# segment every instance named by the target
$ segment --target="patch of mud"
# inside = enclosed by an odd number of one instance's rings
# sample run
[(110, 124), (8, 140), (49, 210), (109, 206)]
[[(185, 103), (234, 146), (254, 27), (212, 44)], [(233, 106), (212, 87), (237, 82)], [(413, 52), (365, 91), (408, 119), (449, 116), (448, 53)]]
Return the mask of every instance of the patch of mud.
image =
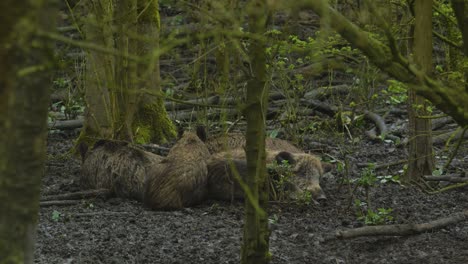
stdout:
[[(129, 200), (114, 198), (106, 200), (98, 199), (85, 200), (78, 205), (45, 207), (41, 208), (37, 239), (35, 263), (230, 263), (239, 263), (242, 233), (243, 207), (241, 203), (232, 204), (208, 201), (199, 206), (171, 212), (149, 211), (139, 203)], [(365, 191), (357, 190), (351, 198), (349, 185), (340, 184), (343, 176), (335, 172), (335, 176), (324, 178), (322, 185), (329, 199), (317, 205), (272, 204), (270, 210), (272, 263), (415, 263), (436, 264), (443, 263), (468, 263), (468, 224), (464, 222), (434, 232), (404, 237), (369, 237), (346, 240), (325, 241), (324, 237), (338, 229), (358, 227), (363, 225), (357, 218), (353, 202), (354, 198), (365, 199)], [(468, 208), (468, 189), (453, 190), (435, 195), (428, 195), (415, 188), (405, 188), (395, 184), (378, 184), (370, 190), (369, 195), (373, 208), (393, 208), (394, 223), (419, 223), (450, 215)], [(43, 191), (46, 195), (78, 191), (79, 167), (81, 163), (67, 154), (72, 145), (73, 136), (50, 136), (48, 149), (49, 157)], [(381, 143), (362, 142), (349, 156), (351, 163), (369, 162), (386, 163), (406, 158), (403, 149)], [(402, 169), (402, 165), (376, 171), (378, 175), (392, 175)], [(350, 172), (352, 178), (357, 177), (361, 169), (353, 167)], [(338, 151), (332, 155), (342, 158)], [(466, 167), (466, 159), (462, 163)]]

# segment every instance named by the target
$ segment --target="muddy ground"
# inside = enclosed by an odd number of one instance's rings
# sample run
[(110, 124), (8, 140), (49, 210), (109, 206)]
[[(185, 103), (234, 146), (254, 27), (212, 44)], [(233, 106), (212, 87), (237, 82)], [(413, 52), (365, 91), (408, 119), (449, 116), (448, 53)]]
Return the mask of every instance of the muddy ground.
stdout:
[[(239, 263), (242, 232), (243, 204), (209, 201), (196, 207), (171, 212), (149, 211), (138, 202), (116, 198), (104, 199), (98, 198), (83, 201), (75, 205), (41, 207), (36, 249), (36, 263), (226, 263)], [(468, 226), (466, 221), (433, 232), (405, 237), (367, 237), (348, 240), (324, 240), (328, 235), (336, 230), (359, 227), (364, 224), (356, 217), (356, 208), (349, 205), (354, 198), (364, 199), (364, 191), (358, 188), (351, 199), (350, 190), (354, 187), (341, 184), (343, 173), (334, 172), (323, 179), (321, 183), (329, 199), (319, 204), (305, 205), (271, 203), (270, 213), (272, 233), (270, 243), (273, 263), (434, 263), (468, 263)], [(387, 183), (371, 187), (370, 194), (371, 208), (392, 208), (393, 223), (421, 223), (450, 215), (468, 208), (468, 188), (462, 188), (433, 195), (427, 195), (419, 189), (404, 187), (397, 184)], [(48, 158), (43, 193), (48, 195), (79, 191), (80, 161), (71, 157), (67, 154), (73, 144), (74, 134), (57, 133), (49, 135)], [(374, 162), (381, 164), (403, 159), (406, 155), (403, 147), (397, 147), (393, 143), (375, 142), (363, 139), (353, 147), (347, 157), (350, 163), (350, 178), (356, 178), (362, 170), (354, 165), (359, 163)], [(465, 146), (454, 162), (454, 169), (466, 170), (468, 158)], [(399, 165), (376, 171), (377, 176), (396, 174), (403, 168)], [(332, 147), (326, 151), (343, 159), (342, 149)]]

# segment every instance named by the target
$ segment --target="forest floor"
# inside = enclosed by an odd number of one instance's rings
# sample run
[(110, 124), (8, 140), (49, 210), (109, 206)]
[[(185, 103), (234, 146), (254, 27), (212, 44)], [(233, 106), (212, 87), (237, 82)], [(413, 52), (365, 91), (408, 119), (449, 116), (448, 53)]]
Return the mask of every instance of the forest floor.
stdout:
[[(239, 263), (242, 236), (243, 206), (241, 202), (229, 203), (208, 201), (198, 206), (175, 211), (150, 211), (137, 202), (118, 198), (103, 199), (98, 198), (85, 200), (75, 205), (41, 207), (38, 227), (35, 263), (226, 263)], [(310, 205), (287, 203), (272, 203), (270, 209), (271, 229), (270, 248), (272, 255), (272, 263), (414, 263), (434, 264), (447, 263), (468, 263), (468, 226), (465, 221), (433, 232), (401, 237), (364, 237), (347, 240), (330, 240), (324, 239), (335, 231), (363, 226), (356, 213), (358, 209), (354, 204), (354, 198), (365, 200), (365, 191), (352, 185), (342, 184), (343, 173), (333, 172), (322, 179), (322, 186), (329, 199)], [(369, 200), (374, 211), (378, 208), (391, 208), (394, 219), (388, 223), (423, 223), (468, 209), (468, 192), (467, 187), (430, 195), (415, 187), (404, 187), (395, 183), (376, 183), (369, 191)], [(70, 157), (69, 153), (76, 135), (59, 133), (49, 135), (46, 174), (43, 180), (43, 195), (62, 194), (79, 191), (80, 160)], [(377, 142), (363, 139), (355, 143), (347, 156), (350, 165), (349, 178), (357, 178), (363, 170), (355, 164), (372, 162), (383, 164), (406, 158), (405, 147), (396, 147), (393, 143)], [(466, 143), (452, 163), (459, 169), (467, 171), (468, 153)], [(403, 165), (376, 170), (378, 176), (398, 174)], [(339, 156), (339, 149), (334, 148), (330, 154)], [(437, 156), (437, 163), (443, 163), (442, 156)]]

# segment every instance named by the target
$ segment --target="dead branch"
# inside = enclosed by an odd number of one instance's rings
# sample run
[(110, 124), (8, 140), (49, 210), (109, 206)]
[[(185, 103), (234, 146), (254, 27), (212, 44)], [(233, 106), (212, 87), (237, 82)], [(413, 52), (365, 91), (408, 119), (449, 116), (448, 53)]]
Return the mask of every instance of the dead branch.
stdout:
[(76, 200), (89, 198), (102, 197), (106, 197), (110, 195), (110, 191), (106, 189), (98, 189), (96, 190), (90, 190), (77, 192), (62, 194), (45, 196), (41, 198), (41, 202), (48, 201), (53, 201), (72, 200)]
[(82, 200), (54, 200), (52, 201), (41, 201), (40, 203), (40, 207), (45, 207), (59, 205), (57, 206), (74, 205), (81, 203)]
[[(436, 136), (433, 137), (433, 143), (434, 145), (445, 144), (447, 140), (451, 139), (452, 140), (456, 140), (461, 138), (463, 130), (462, 129), (458, 129), (458, 130), (449, 131), (449, 132)], [(468, 133), (467, 133), (463, 135), (463, 138), (466, 139), (468, 138)]]
[(443, 176), (424, 176), (423, 178), (427, 181), (445, 181), (455, 183), (459, 183), (468, 182), (468, 177), (461, 177), (458, 175), (445, 175)]
[(96, 212), (79, 213), (75, 213), (70, 216), (72, 216), (77, 218), (81, 217), (85, 217), (104, 216), (134, 216), (135, 214), (136, 213), (128, 212), (124, 212), (126, 211), (121, 212), (107, 211), (98, 211)]
[(313, 109), (333, 117), (338, 111), (337, 107), (315, 100), (313, 100), (301, 99), (300, 101), (301, 105), (304, 105), (313, 108)]
[(340, 230), (327, 239), (347, 239), (366, 236), (405, 236), (423, 233), (440, 229), (444, 227), (458, 223), (464, 221), (468, 219), (468, 210), (464, 210), (463, 212), (457, 213), (451, 216), (439, 219), (424, 223), (418, 224), (405, 224), (391, 225), (371, 226), (367, 226), (359, 228), (346, 230)]
[(380, 135), (387, 135), (388, 133), (388, 129), (383, 118), (379, 115), (377, 114), (366, 110), (364, 113), (365, 117), (375, 123), (380, 133)]
[(468, 181), (466, 182), (464, 182), (452, 184), (445, 187), (437, 190), (435, 191), (428, 192), (428, 194), (436, 194), (444, 192), (450, 190), (460, 188), (467, 186), (468, 186)]
[(455, 121), (450, 117), (445, 117), (437, 119), (432, 122), (432, 130), (437, 130), (441, 128), (450, 123), (452, 123)]
[(323, 99), (324, 97), (328, 97), (332, 95), (344, 95), (349, 93), (353, 91), (353, 88), (346, 84), (341, 84), (343, 85), (339, 85), (328, 87), (321, 87), (314, 89), (311, 91), (304, 94), (304, 98), (307, 99)]
[(397, 161), (388, 163), (380, 164), (376, 165), (373, 163), (358, 163), (356, 164), (358, 168), (364, 168), (369, 167), (375, 165), (374, 170), (375, 169), (379, 169), (386, 168), (393, 166), (402, 165), (400, 164), (404, 164), (408, 161), (406, 160), (401, 160)]
[(85, 122), (81, 119), (76, 119), (78, 120), (73, 120), (57, 121), (48, 123), (48, 125), (49, 129), (68, 130), (79, 128), (80, 128), (83, 126), (83, 122)]
[(165, 102), (165, 108), (169, 110), (184, 110), (193, 108), (198, 106), (205, 105), (215, 105), (219, 104), (220, 100), (220, 96), (212, 96), (205, 99), (205, 98), (194, 99), (185, 101), (178, 102), (172, 101)]

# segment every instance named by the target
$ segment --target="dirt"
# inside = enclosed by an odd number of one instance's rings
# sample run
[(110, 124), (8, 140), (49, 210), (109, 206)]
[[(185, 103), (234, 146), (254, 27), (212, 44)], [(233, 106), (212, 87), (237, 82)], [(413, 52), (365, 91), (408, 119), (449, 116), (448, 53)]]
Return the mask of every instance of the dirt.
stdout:
[[(242, 202), (228, 203), (209, 200), (198, 206), (176, 211), (150, 211), (135, 201), (117, 198), (97, 198), (80, 201), (77, 205), (41, 207), (38, 227), (35, 263), (239, 263), (243, 220), (243, 206)], [(465, 221), (433, 232), (403, 237), (365, 237), (348, 240), (325, 240), (327, 236), (338, 230), (363, 226), (363, 222), (356, 215), (357, 210), (353, 203), (354, 198), (365, 200), (365, 190), (358, 187), (353, 195), (349, 195), (355, 186), (343, 184), (344, 174), (336, 171), (322, 180), (322, 186), (328, 197), (326, 201), (316, 204), (272, 203), (270, 208), (271, 230), (270, 247), (273, 263), (444, 263), (468, 263), (468, 226)], [(468, 208), (468, 193), (466, 188), (452, 190), (433, 195), (429, 195), (414, 187), (405, 187), (394, 183), (377, 184), (370, 188), (369, 197), (373, 210), (380, 208), (391, 208), (394, 219), (387, 223), (420, 223), (451, 215)], [(75, 134), (57, 133), (49, 136), (47, 165), (43, 193), (49, 195), (79, 191), (80, 161), (69, 155)], [(364, 139), (351, 148), (352, 152), (346, 156), (350, 163), (350, 178), (356, 178), (362, 170), (353, 165), (365, 162), (388, 163), (405, 157), (404, 148), (383, 142), (374, 142)], [(403, 168), (399, 165), (375, 171), (377, 175), (395, 175)], [(466, 170), (467, 156), (466, 146), (454, 162)], [(343, 149), (333, 148), (330, 154), (344, 160)]]

